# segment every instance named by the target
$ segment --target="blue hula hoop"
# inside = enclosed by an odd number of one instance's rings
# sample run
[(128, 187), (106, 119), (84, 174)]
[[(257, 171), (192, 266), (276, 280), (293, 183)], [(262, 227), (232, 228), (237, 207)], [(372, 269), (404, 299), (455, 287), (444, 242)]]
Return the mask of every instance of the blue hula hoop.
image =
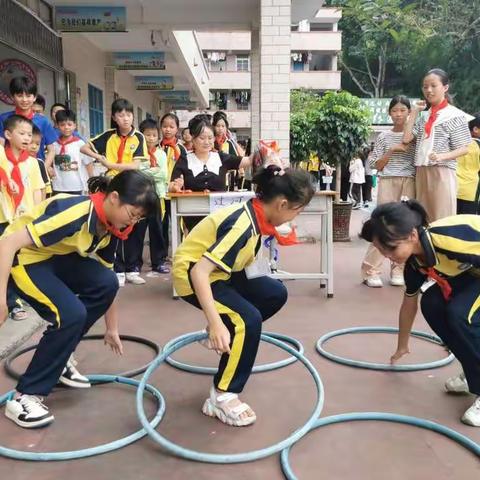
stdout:
[[(335, 415), (319, 419), (312, 427), (311, 431), (321, 427), (338, 423), (354, 421), (382, 421), (406, 424), (433, 431), (443, 435), (458, 443), (478, 456), (480, 456), (480, 445), (464, 435), (450, 428), (431, 421), (414, 417), (382, 412), (355, 412), (343, 414)], [(281, 462), (282, 470), (287, 480), (298, 480), (290, 466), (289, 455), (291, 448), (290, 446), (281, 452)]]
[(274, 345), (286, 351), (297, 358), (307, 369), (313, 377), (317, 391), (317, 401), (312, 413), (306, 423), (285, 439), (272, 446), (253, 451), (235, 454), (216, 454), (196, 451), (182, 447), (172, 442), (161, 435), (148, 423), (143, 406), (143, 393), (147, 382), (149, 378), (159, 365), (166, 361), (166, 358), (184, 346), (206, 338), (206, 333), (195, 332), (184, 336), (184, 338), (158, 356), (146, 371), (137, 390), (137, 411), (140, 421), (150, 437), (167, 451), (181, 458), (202, 462), (228, 464), (254, 461), (274, 454), (293, 444), (306, 434), (319, 416), (323, 407), (324, 399), (324, 389), (319, 375), (309, 360), (290, 346), (283, 342), (276, 339), (262, 334), (261, 340)]
[[(178, 361), (169, 356), (164, 360), (172, 367), (191, 373), (212, 375), (216, 374), (218, 368), (214, 367), (208, 367), (192, 365)], [(252, 373), (258, 373), (272, 371), (289, 365), (297, 361), (296, 356), (292, 356), (279, 361), (256, 366), (253, 366)], [(264, 332), (263, 335), (282, 341), (295, 347), (300, 354), (304, 355), (304, 347), (299, 341), (292, 337), (282, 334), (268, 332)], [(171, 340), (163, 347), (162, 352), (169, 350), (184, 339), (189, 337), (192, 333), (188, 333), (175, 338)]]
[[(392, 327), (374, 327), (369, 326), (365, 327), (355, 327), (342, 329), (330, 332), (324, 335), (317, 341), (316, 346), (317, 351), (324, 357), (337, 363), (359, 368), (388, 371), (416, 371), (437, 368), (445, 366), (451, 363), (456, 358), (451, 353), (446, 357), (440, 360), (426, 363), (403, 365), (396, 365), (377, 363), (348, 359), (326, 351), (323, 346), (325, 342), (334, 337), (352, 333), (398, 333), (398, 328)], [(445, 346), (440, 338), (432, 334), (420, 331), (412, 330), (411, 336), (432, 342), (440, 346)]]
[[(13, 459), (35, 461), (56, 461), (78, 459), (98, 455), (116, 450), (126, 446), (140, 439), (146, 435), (146, 431), (142, 429), (126, 437), (102, 445), (74, 451), (52, 452), (48, 452), (44, 453), (40, 452), (22, 451), (0, 446), (0, 456), (8, 457)], [(129, 378), (111, 375), (91, 375), (87, 377), (93, 384), (97, 383), (116, 383), (134, 386), (138, 386), (140, 382)], [(150, 385), (143, 386), (158, 401), (158, 409), (156, 414), (149, 424), (151, 428), (155, 428), (161, 420), (165, 411), (165, 403), (161, 394), (157, 389)], [(0, 406), (13, 397), (15, 391), (11, 391), (0, 397)]]

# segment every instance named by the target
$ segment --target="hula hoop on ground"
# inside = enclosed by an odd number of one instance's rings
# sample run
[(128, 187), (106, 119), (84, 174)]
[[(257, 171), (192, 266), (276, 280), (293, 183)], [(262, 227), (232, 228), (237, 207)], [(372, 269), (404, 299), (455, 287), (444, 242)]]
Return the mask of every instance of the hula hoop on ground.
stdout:
[[(36, 452), (15, 450), (7, 447), (0, 446), (0, 456), (8, 457), (13, 459), (35, 461), (56, 461), (78, 459), (98, 455), (116, 450), (131, 444), (145, 436), (147, 432), (142, 429), (126, 437), (102, 445), (74, 451), (52, 452)], [(90, 375), (88, 377), (92, 384), (109, 383), (116, 383), (135, 386), (137, 387), (140, 382), (129, 378), (111, 375)], [(153, 429), (157, 426), (163, 417), (165, 410), (165, 403), (161, 394), (157, 389), (150, 385), (146, 385), (145, 388), (158, 402), (158, 409), (156, 414), (153, 419), (147, 422)], [(13, 397), (15, 391), (11, 391), (0, 397), (0, 406)]]
[(143, 391), (149, 378), (159, 365), (165, 362), (166, 358), (184, 346), (198, 341), (207, 338), (207, 334), (203, 332), (196, 332), (185, 336), (173, 346), (163, 352), (149, 367), (143, 377), (137, 390), (137, 411), (140, 421), (151, 438), (169, 452), (179, 457), (200, 462), (229, 464), (234, 463), (249, 462), (269, 456), (276, 453), (293, 444), (306, 434), (317, 419), (323, 407), (324, 399), (324, 389), (319, 375), (309, 360), (287, 344), (271, 337), (261, 334), (261, 340), (279, 347), (297, 358), (307, 369), (313, 377), (317, 391), (317, 399), (316, 404), (311, 415), (305, 424), (294, 432), (290, 436), (274, 445), (258, 450), (235, 454), (217, 454), (201, 452), (188, 449), (175, 444), (161, 435), (148, 423), (143, 406)]
[[(5, 372), (11, 377), (19, 381), (21, 374), (12, 367), (12, 362), (20, 356), (28, 352), (37, 348), (38, 344), (37, 344), (22, 348), (16, 351), (9, 356), (7, 358), (4, 363)], [(150, 340), (141, 337), (129, 335), (120, 335), (120, 339), (124, 341), (130, 341), (144, 345), (152, 349), (157, 357), (161, 350), (158, 344)], [(127, 378), (134, 377), (145, 372), (151, 362), (136, 369), (131, 370), (113, 375), (115, 376)], [(97, 334), (83, 336), (81, 341), (98, 340), (103, 340), (104, 336), (105, 335)], [(106, 381), (101, 383), (107, 383)]]
[[(319, 419), (312, 427), (311, 431), (324, 426), (338, 423), (354, 421), (380, 421), (393, 422), (411, 425), (433, 431), (443, 435), (458, 443), (471, 451), (478, 456), (480, 456), (480, 445), (462, 434), (450, 428), (431, 421), (415, 417), (382, 412), (354, 412), (343, 414), (335, 415)], [(290, 446), (281, 452), (281, 464), (283, 473), (288, 480), (298, 480), (290, 466), (289, 460)]]
[[(174, 359), (170, 356), (168, 356), (165, 361), (171, 366), (178, 369), (192, 373), (213, 375), (217, 373), (218, 368), (214, 367), (206, 367), (187, 364)], [(297, 361), (296, 356), (292, 356), (279, 361), (256, 366), (253, 367), (252, 373), (258, 373), (272, 371), (289, 365)], [(283, 334), (267, 332), (262, 335), (282, 341), (295, 347), (298, 352), (302, 355), (304, 354), (304, 347), (299, 341), (292, 337)], [(163, 348), (162, 352), (164, 352), (175, 346), (175, 345), (191, 335), (192, 334), (188, 333), (175, 338), (169, 341)]]
[[(398, 333), (398, 328), (392, 327), (368, 327), (355, 327), (342, 329), (330, 332), (324, 335), (317, 341), (316, 346), (317, 351), (323, 356), (335, 362), (353, 367), (387, 371), (416, 371), (437, 368), (445, 366), (451, 363), (455, 357), (451, 353), (446, 357), (440, 360), (426, 363), (403, 365), (395, 365), (348, 359), (332, 353), (327, 352), (322, 345), (331, 338), (352, 333)], [(440, 338), (430, 333), (412, 330), (411, 336), (432, 342), (440, 346), (445, 346)]]

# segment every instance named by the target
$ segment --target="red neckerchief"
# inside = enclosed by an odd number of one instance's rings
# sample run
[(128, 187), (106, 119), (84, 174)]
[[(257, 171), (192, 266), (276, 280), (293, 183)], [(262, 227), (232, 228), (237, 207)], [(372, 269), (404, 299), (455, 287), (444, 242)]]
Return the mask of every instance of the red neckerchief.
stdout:
[(176, 161), (180, 158), (181, 154), (181, 152), (176, 138), (169, 139), (165, 139), (163, 138), (161, 142), (161, 146), (164, 147), (168, 147), (166, 146), (173, 148), (175, 161)]
[(72, 135), (72, 136), (64, 140), (61, 136), (57, 139), (57, 143), (61, 146), (60, 153), (60, 155), (65, 155), (66, 153), (66, 145), (73, 143), (80, 140), (81, 139), (77, 137)]
[(452, 292), (452, 288), (449, 283), (447, 279), (438, 274), (432, 266), (427, 268), (421, 268), (420, 271), (428, 276), (428, 278), (433, 279), (438, 285), (445, 300), (445, 301), (449, 301), (451, 297)]
[(117, 163), (120, 164), (123, 162), (123, 157), (127, 140), (128, 139), (128, 135), (124, 136), (120, 136), (119, 134), (120, 140), (120, 144), (117, 153)]
[(126, 240), (133, 229), (135, 225), (131, 225), (122, 230), (120, 230), (111, 225), (108, 221), (105, 214), (103, 205), (105, 200), (106, 194), (102, 192), (98, 192), (90, 195), (90, 197), (97, 215), (102, 224), (105, 226), (106, 230), (112, 234), (116, 237), (122, 240)]
[(227, 137), (226, 134), (221, 134), (223, 135), (219, 135), (215, 136), (215, 141), (216, 149), (219, 151), (221, 151), (223, 144), (227, 141)]
[(252, 202), (253, 207), (258, 224), (262, 235), (274, 236), (280, 245), (285, 246), (294, 245), (298, 243), (295, 230), (293, 227), (291, 232), (286, 236), (281, 236), (273, 225), (266, 219), (264, 211), (262, 202), (258, 198), (254, 198)]
[(10, 186), (10, 180), (7, 172), (2, 168), (0, 168), (0, 186), (5, 185), (8, 196), (12, 199), (12, 203), (16, 204), (15, 203), (15, 196)]
[(430, 109), (430, 115), (425, 125), (425, 138), (429, 138), (434, 123), (438, 116), (438, 112), (442, 109), (447, 107), (448, 103), (447, 99), (444, 99), (440, 104), (436, 106), (432, 106)]
[(5, 145), (5, 153), (8, 160), (12, 163), (13, 167), (11, 172), (11, 176), (12, 180), (16, 183), (19, 189), (19, 193), (13, 197), (15, 208), (19, 206), (23, 198), (25, 192), (25, 188), (23, 182), (22, 175), (20, 169), (19, 164), (27, 160), (30, 156), (29, 152), (25, 150), (21, 151), (18, 160), (15, 156), (10, 146), (11, 145)]
[(148, 150), (148, 151), (150, 158), (150, 167), (153, 168), (158, 166), (157, 161), (155, 154), (156, 151), (158, 147), (159, 146), (155, 146)]
[(15, 114), (26, 118), (30, 120), (32, 120), (34, 116), (34, 114), (33, 110), (31, 110), (26, 114), (21, 110), (18, 108), (15, 109)]

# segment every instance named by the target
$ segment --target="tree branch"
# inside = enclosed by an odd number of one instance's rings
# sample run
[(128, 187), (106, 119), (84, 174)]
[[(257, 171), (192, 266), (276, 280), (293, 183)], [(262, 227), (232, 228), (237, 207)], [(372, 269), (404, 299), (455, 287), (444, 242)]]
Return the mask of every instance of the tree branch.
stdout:
[(339, 59), (341, 63), (345, 68), (349, 74), (353, 81), (363, 93), (371, 97), (372, 98), (374, 98), (374, 94), (372, 94), (372, 92), (366, 90), (359, 80), (357, 78), (350, 67), (345, 63), (341, 57)]

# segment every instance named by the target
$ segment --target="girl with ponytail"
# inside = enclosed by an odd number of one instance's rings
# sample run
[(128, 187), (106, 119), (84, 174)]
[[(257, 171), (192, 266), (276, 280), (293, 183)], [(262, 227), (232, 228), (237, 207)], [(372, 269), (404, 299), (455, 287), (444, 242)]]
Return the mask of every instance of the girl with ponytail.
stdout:
[(49, 325), (37, 348), (32, 360), (17, 385), (15, 397), (6, 402), (6, 416), (21, 427), (32, 428), (44, 426), (55, 420), (41, 398), (47, 396), (58, 382), (73, 388), (90, 388), (89, 380), (77, 371), (70, 357), (80, 340), (100, 317), (105, 316), (106, 327), (105, 342), (116, 354), (122, 354), (123, 349), (118, 332), (118, 317), (114, 301), (119, 285), (117, 278), (112, 269), (118, 239), (126, 239), (135, 224), (146, 216), (156, 213), (159, 200), (152, 180), (138, 170), (126, 170), (113, 177), (94, 177), (89, 180), (90, 196), (60, 194), (37, 205), (33, 210), (13, 221), (0, 240), (0, 326), (7, 316), (6, 292), (9, 279), (17, 294), (29, 304)]
[(287, 237), (280, 236), (275, 227), (294, 219), (310, 201), (314, 193), (309, 174), (300, 170), (283, 170), (273, 164), (259, 170), (253, 180), (257, 187), (255, 199), (218, 210), (201, 221), (189, 234), (176, 251), (173, 264), (173, 275), (174, 287), (183, 300), (202, 310), (206, 318), (209, 337), (207, 346), (221, 355), (219, 367), (208, 397), (203, 406), (203, 413), (230, 425), (243, 426), (252, 424), (256, 419), (254, 411), (238, 398), (250, 376), (257, 352), (263, 322), (279, 311), (287, 300), (287, 290), (281, 282), (266, 276), (267, 267), (255, 258), (261, 246), (261, 235), (274, 235), (282, 246), (295, 243), (295, 231)]
[(376, 208), (371, 217), (363, 226), (360, 236), (373, 244), (386, 257), (398, 264), (405, 263), (404, 277), (406, 289), (399, 315), (399, 331), (397, 348), (390, 361), (395, 364), (400, 358), (409, 353), (409, 336), (417, 312), (419, 295), (423, 294), (420, 302), (421, 312), (430, 326), (462, 364), (463, 372), (447, 380), (445, 385), (447, 392), (460, 393), (472, 393), (478, 397), (462, 418), (463, 423), (480, 427), (480, 217), (476, 215), (461, 215), (447, 217), (428, 224), (426, 210), (415, 200), (405, 202), (386, 203)]
[(455, 214), (456, 210), (457, 181), (456, 174), (457, 158), (467, 154), (471, 138), (468, 123), (471, 117), (464, 112), (453, 106), (451, 97), (449, 93), (449, 79), (447, 73), (440, 69), (436, 68), (427, 72), (423, 79), (422, 88), (424, 99), (416, 103), (410, 116), (405, 125), (402, 143), (407, 147), (415, 140), (416, 198), (424, 206), (432, 221)]

